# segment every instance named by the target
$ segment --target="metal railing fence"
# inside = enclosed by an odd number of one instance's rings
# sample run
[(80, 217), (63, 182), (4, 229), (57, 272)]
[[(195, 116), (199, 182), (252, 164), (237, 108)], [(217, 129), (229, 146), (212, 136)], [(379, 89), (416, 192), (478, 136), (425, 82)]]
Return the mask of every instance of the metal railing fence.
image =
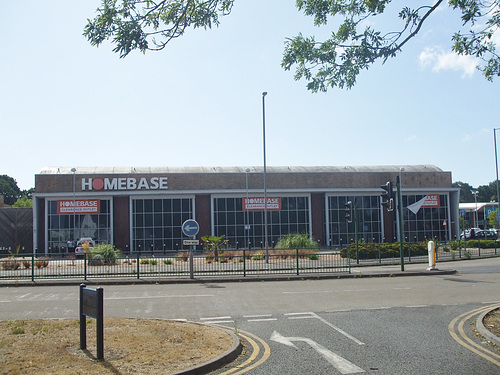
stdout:
[[(46, 255), (34, 254), (27, 256), (7, 256), (0, 258), (0, 280), (74, 279), (105, 278), (159, 278), (185, 278), (219, 276), (239, 276), (237, 277), (276, 275), (296, 275), (316, 273), (351, 273), (351, 267), (359, 266), (400, 264), (399, 253), (389, 256), (383, 253), (382, 244), (371, 244), (379, 249), (368, 256), (362, 254), (362, 246), (359, 254), (355, 253), (354, 247), (352, 243), (348, 250), (325, 248), (318, 251), (305, 249), (269, 250), (268, 255), (262, 250), (242, 250), (194, 251), (191, 261), (188, 251), (175, 252), (123, 253), (111, 258), (104, 258), (87, 254), (78, 259), (74, 254), (50, 254)], [(491, 240), (470, 240), (468, 241), (451, 241), (447, 243), (436, 243), (436, 260), (440, 262), (499, 256), (498, 242)], [(425, 263), (428, 259), (428, 254), (412, 253), (412, 246), (404, 246), (404, 263)]]
[(0, 259), (0, 279), (47, 279), (76, 278), (86, 280), (90, 278), (187, 278), (195, 276), (219, 276), (234, 275), (243, 277), (282, 274), (299, 275), (305, 273), (325, 273), (350, 272), (350, 261), (341, 257), (338, 251), (333, 250), (317, 252), (313, 250), (270, 250), (266, 257), (264, 251), (246, 250), (222, 250), (215, 252), (193, 252), (192, 262), (189, 257), (189, 251), (169, 254), (162, 252), (138, 253), (129, 253), (110, 258), (106, 258), (85, 254), (79, 259), (72, 254), (54, 254), (43, 256), (33, 254), (28, 257), (5, 257)]

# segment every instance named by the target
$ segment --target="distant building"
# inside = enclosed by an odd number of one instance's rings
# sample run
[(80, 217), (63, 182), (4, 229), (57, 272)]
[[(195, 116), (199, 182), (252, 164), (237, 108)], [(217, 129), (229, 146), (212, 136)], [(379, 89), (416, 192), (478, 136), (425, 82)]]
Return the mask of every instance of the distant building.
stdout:
[[(67, 252), (67, 242), (82, 237), (91, 237), (97, 241), (111, 243), (123, 251), (181, 250), (184, 237), (181, 228), (186, 219), (195, 219), (201, 227), (197, 238), (207, 235), (225, 235), (232, 247), (263, 247), (264, 243), (263, 167), (227, 167), (139, 168), (77, 168), (75, 172), (66, 167), (45, 168), (35, 176), (35, 192), (33, 196), (35, 246), (39, 252)], [(390, 180), (396, 188), (396, 177), (400, 175), (402, 182), (404, 240), (412, 242), (432, 238), (444, 241), (458, 236), (458, 213), (459, 189), (452, 187), (451, 173), (432, 165), (409, 166), (281, 167), (267, 167), (268, 227), (268, 242), (271, 247), (283, 236), (290, 233), (307, 233), (322, 246), (342, 246), (354, 239), (355, 225), (345, 220), (345, 205), (349, 200), (354, 203), (359, 224), (359, 237), (367, 242), (392, 242), (397, 240), (396, 211), (389, 212), (381, 206), (381, 186)], [(411, 212), (407, 206), (418, 207)]]
[(463, 217), (464, 221), (464, 228), (478, 228), (485, 229), (489, 227), (488, 218), (489, 214), (497, 210), (498, 208), (498, 203), (494, 202), (482, 203), (479, 202), (475, 203), (459, 203), (459, 214)]

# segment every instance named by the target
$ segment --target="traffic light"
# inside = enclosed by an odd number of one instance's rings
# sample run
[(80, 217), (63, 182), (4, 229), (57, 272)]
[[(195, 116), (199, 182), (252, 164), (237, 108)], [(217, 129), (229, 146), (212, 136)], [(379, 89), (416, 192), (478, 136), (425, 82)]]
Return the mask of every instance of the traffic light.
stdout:
[(345, 218), (347, 222), (352, 222), (353, 214), (353, 206), (352, 201), (348, 201), (345, 205)]
[(393, 182), (389, 181), (384, 185), (379, 186), (385, 191), (381, 194), (382, 199), (382, 203), (381, 204), (386, 207), (388, 211), (393, 211), (394, 207), (394, 199), (392, 183)]

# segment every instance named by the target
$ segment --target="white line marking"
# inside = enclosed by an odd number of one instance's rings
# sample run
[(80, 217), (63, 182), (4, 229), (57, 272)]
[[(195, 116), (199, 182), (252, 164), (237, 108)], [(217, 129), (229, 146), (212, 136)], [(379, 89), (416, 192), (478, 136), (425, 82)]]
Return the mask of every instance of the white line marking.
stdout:
[(243, 315), (244, 318), (257, 318), (272, 317), (272, 315), (270, 314), (259, 314), (257, 315)]
[(364, 310), (380, 310), (391, 309), (391, 307), (375, 307), (371, 308), (367, 308)]
[(407, 306), (404, 307), (408, 308), (421, 308), (428, 307), (431, 305), (411, 305)]
[(271, 337), (273, 341), (298, 349), (293, 343), (292, 341), (300, 341), (304, 342), (308, 344), (320, 354), (331, 364), (338, 370), (343, 374), (347, 374), (364, 373), (365, 371), (337, 354), (329, 350), (321, 345), (310, 339), (301, 337), (285, 337), (278, 333), (279, 332), (274, 331)]
[(314, 313), (312, 313), (316, 318), (332, 328), (340, 333), (346, 337), (352, 340), (358, 344), (359, 345), (364, 345), (365, 343), (359, 340), (341, 329), (337, 327), (321, 317)]
[(284, 315), (289, 316), (306, 315), (311, 315), (315, 313), (312, 312), (300, 312), (296, 313), (287, 313)]
[(200, 320), (205, 321), (220, 320), (224, 320), (231, 319), (231, 317), (229, 316), (224, 316), (220, 317), (210, 317), (200, 318)]
[(345, 312), (350, 312), (354, 310), (352, 309), (340, 309), (338, 310), (334, 310), (326, 311), (326, 313), (330, 313)]
[(162, 296), (135, 296), (113, 297), (106, 297), (103, 299), (108, 300), (125, 300), (144, 299), (155, 299), (176, 298), (183, 298), (204, 297), (214, 297), (214, 295), (166, 295)]
[(279, 319), (275, 318), (262, 318), (258, 319), (249, 319), (248, 322), (259, 322), (272, 321), (276, 321)]

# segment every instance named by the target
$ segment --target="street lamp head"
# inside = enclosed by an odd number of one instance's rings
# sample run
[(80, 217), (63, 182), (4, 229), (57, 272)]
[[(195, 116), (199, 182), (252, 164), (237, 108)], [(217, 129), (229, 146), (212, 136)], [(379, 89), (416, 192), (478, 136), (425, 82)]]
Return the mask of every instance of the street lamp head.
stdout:
[(75, 173), (76, 172), (76, 168), (71, 168), (71, 172)]
[(264, 98), (267, 94), (267, 92), (263, 92), (262, 95)]
[(246, 168), (245, 172), (248, 173), (250, 172), (250, 169), (248, 168)]

